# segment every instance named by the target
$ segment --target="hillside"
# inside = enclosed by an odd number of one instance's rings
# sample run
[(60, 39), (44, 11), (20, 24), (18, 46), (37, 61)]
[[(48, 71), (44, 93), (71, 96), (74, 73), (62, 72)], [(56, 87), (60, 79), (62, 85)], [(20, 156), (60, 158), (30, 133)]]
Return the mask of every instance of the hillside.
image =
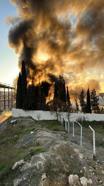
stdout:
[[(104, 163), (103, 158), (96, 161), (92, 161), (91, 151), (87, 149), (87, 142), (85, 142), (86, 148), (79, 149), (79, 144), (75, 142), (75, 140), (65, 132), (64, 128), (59, 122), (55, 121), (36, 121), (31, 118), (16, 118), (16, 122), (15, 124), (11, 122), (15, 118), (11, 118), (1, 126), (0, 124), (0, 184), (5, 186), (9, 185), (12, 186), (59, 186), (69, 186), (68, 180), (68, 176), (72, 174), (77, 174), (80, 178), (84, 176), (90, 181), (87, 185), (100, 186), (104, 186)], [(101, 131), (99, 128), (99, 134), (104, 132), (104, 127), (101, 127)], [(81, 185), (80, 182), (76, 185)], [(77, 140), (78, 132), (76, 138)]]

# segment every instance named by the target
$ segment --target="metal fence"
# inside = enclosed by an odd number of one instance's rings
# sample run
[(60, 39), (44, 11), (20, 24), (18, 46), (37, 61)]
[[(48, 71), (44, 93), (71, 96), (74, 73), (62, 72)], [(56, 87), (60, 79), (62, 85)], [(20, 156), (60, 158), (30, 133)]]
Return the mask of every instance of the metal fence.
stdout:
[[(75, 133), (76, 129), (76, 126), (78, 126), (80, 130), (80, 133), (79, 142), (81, 149), (83, 146), (83, 128), (81, 124), (79, 124), (81, 123), (76, 121), (72, 122), (69, 121), (63, 117), (59, 116), (58, 119), (58, 120), (64, 127), (66, 132), (70, 135), (70, 133), (73, 137), (74, 139), (76, 136), (76, 131)], [(95, 135), (96, 137), (95, 131), (89, 124), (89, 128), (92, 132), (92, 151), (93, 159), (97, 158), (96, 157), (96, 139)]]
[(15, 105), (15, 88), (13, 87), (7, 86), (9, 85), (0, 84), (0, 112), (4, 111), (5, 110), (11, 110)]

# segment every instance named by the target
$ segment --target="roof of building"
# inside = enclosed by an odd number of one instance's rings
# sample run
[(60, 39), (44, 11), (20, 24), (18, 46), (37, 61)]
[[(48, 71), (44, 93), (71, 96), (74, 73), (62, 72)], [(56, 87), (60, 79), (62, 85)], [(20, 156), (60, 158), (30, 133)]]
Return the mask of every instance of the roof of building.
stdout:
[(1, 83), (0, 84), (0, 88), (4, 88), (15, 89), (14, 87)]

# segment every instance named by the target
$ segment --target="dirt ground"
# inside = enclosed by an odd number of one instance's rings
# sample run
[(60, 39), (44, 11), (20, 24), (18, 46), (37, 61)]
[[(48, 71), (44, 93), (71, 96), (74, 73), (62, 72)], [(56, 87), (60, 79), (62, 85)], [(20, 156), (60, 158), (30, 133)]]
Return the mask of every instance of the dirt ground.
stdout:
[(76, 125), (75, 132), (75, 136), (73, 139), (71, 126), (69, 135), (65, 130), (63, 125), (56, 121), (35, 121), (31, 118), (13, 118), (11, 117), (8, 121), (1, 125), (0, 126), (0, 184), (6, 186), (40, 186), (41, 178), (42, 174), (46, 173), (50, 185), (55, 186), (55, 185), (64, 186), (68, 186), (68, 176), (71, 174), (76, 174), (80, 177), (84, 176), (89, 179), (91, 178), (94, 186), (104, 186), (104, 133), (104, 127), (103, 123), (100, 123), (99, 126), (95, 123), (90, 123), (95, 128), (96, 132), (96, 149), (97, 153), (96, 160), (92, 160), (92, 137), (91, 133), (88, 128), (89, 123), (83, 123), (83, 146), (84, 147), (80, 148), (79, 141), (79, 136), (80, 132), (78, 127)]

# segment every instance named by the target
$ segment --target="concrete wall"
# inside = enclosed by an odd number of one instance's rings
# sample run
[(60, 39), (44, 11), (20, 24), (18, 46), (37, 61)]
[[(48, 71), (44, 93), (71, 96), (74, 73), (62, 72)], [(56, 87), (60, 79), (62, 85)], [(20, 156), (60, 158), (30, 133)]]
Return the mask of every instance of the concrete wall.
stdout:
[(56, 120), (56, 114), (54, 112), (44, 111), (25, 111), (21, 109), (12, 109), (12, 113), (13, 117), (31, 117), (36, 120)]
[[(12, 109), (12, 113), (13, 117), (31, 117), (36, 120), (56, 120), (57, 118), (56, 114), (55, 112), (45, 111), (26, 111), (19, 109)], [(90, 121), (104, 121), (104, 114), (91, 114), (75, 113), (71, 113), (70, 115), (70, 119), (71, 121), (75, 121), (80, 119)], [(59, 115), (66, 120), (67, 120), (68, 116), (67, 118), (67, 113), (63, 112), (62, 111)]]

